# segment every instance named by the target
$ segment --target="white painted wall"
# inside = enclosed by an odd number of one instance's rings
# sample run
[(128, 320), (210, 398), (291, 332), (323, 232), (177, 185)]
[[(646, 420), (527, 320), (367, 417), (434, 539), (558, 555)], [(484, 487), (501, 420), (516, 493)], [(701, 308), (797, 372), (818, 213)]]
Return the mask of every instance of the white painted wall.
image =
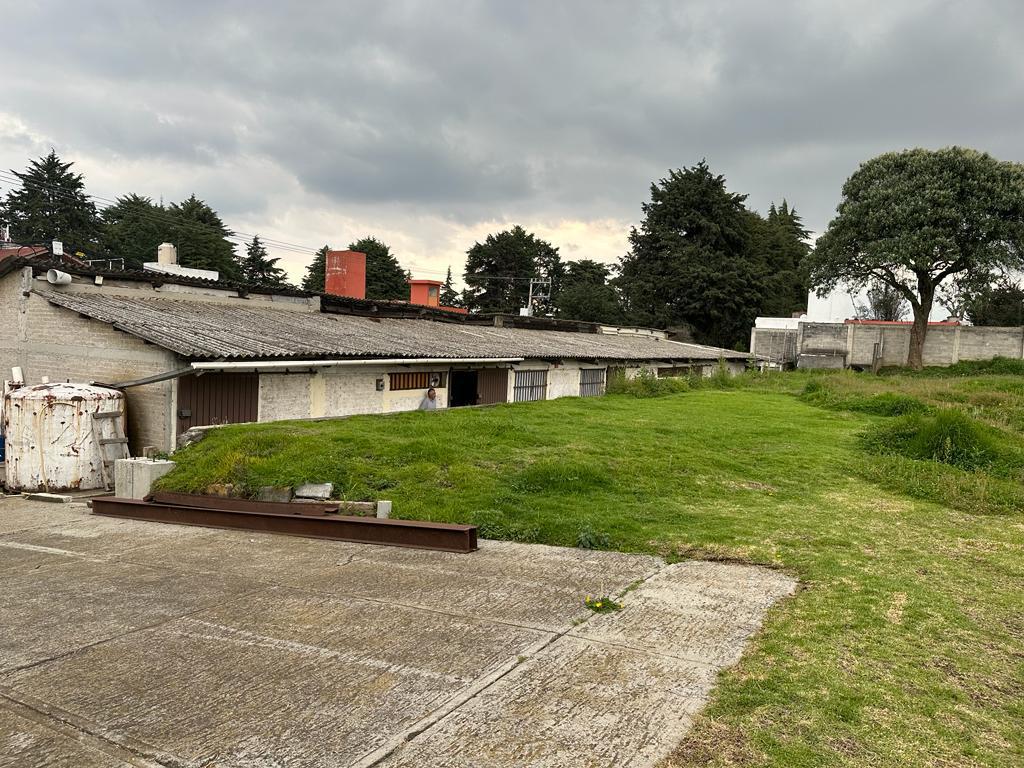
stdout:
[[(448, 373), (446, 367), (421, 365), (404, 367), (366, 366), (323, 368), (313, 373), (293, 374), (260, 374), (258, 421), (263, 422), (280, 420), (384, 413), (417, 410), (426, 393), (426, 389), (391, 391), (389, 373), (421, 371), (444, 372), (446, 387), (436, 387), (438, 409), (446, 408), (448, 401)], [(546, 400), (580, 395), (580, 369), (603, 368), (607, 367), (567, 361), (557, 366), (542, 362), (530, 362), (514, 366), (508, 376), (507, 402), (514, 401), (514, 370), (544, 370), (548, 371)], [(633, 379), (642, 369), (657, 375), (658, 364), (625, 367), (626, 376)], [(736, 373), (743, 370), (743, 363), (729, 363), (730, 372)], [(704, 373), (710, 376), (716, 369), (716, 364), (709, 363)], [(384, 379), (384, 390), (379, 392), (375, 386), (378, 379)]]
[[(311, 374), (260, 374), (259, 421), (263, 422), (287, 419), (329, 417), (417, 410), (426, 393), (426, 389), (391, 391), (389, 372), (440, 371), (447, 373), (447, 369), (437, 366), (388, 367), (384, 366), (359, 366), (353, 367), (323, 368)], [(448, 398), (447, 387), (436, 387), (438, 409), (447, 407)], [(378, 378), (384, 379), (384, 390), (379, 392), (375, 386)]]

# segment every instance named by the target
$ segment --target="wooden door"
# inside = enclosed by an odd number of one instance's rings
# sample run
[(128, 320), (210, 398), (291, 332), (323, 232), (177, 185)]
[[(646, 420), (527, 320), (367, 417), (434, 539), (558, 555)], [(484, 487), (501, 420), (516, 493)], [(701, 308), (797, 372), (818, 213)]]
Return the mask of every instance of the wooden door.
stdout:
[(478, 404), (504, 403), (508, 401), (508, 383), (509, 373), (507, 369), (481, 369), (478, 373)]
[(178, 379), (177, 423), (179, 434), (194, 426), (234, 423), (255, 422), (258, 417), (259, 374), (255, 373), (209, 373), (201, 375), (188, 375)]

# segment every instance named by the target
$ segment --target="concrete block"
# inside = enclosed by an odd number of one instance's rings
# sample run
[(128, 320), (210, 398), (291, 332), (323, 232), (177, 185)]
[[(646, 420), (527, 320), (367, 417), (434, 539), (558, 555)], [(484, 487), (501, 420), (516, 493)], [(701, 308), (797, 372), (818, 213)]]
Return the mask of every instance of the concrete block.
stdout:
[(323, 500), (329, 499), (333, 491), (333, 483), (322, 483), (320, 484), (308, 483), (295, 488), (295, 496), (301, 498)]
[(380, 500), (377, 502), (376, 517), (386, 519), (390, 517), (392, 509), (392, 502), (389, 500)]
[(39, 493), (29, 493), (23, 494), (24, 498), (34, 501), (39, 501), (55, 503), (69, 503), (73, 500), (73, 496), (49, 493), (41, 492)]
[(116, 460), (114, 473), (115, 485), (115, 493), (119, 498), (142, 499), (151, 493), (152, 486), (155, 481), (169, 472), (174, 468), (175, 462), (167, 460), (156, 460), (140, 458), (130, 458)]
[(292, 500), (293, 490), (292, 486), (264, 486), (259, 489), (257, 497), (259, 501), (283, 503), (287, 503)]

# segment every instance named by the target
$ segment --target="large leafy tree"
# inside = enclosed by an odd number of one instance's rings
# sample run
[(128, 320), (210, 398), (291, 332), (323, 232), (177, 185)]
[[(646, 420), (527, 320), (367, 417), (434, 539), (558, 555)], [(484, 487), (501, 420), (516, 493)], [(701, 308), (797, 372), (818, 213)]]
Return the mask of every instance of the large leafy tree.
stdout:
[(556, 299), (556, 305), (562, 318), (607, 323), (616, 323), (621, 321), (621, 312), (617, 293), (609, 281), (610, 271), (607, 265), (591, 260), (586, 259), (566, 263), (560, 290)]
[(242, 277), (241, 263), (236, 257), (233, 243), (228, 239), (232, 233), (212, 208), (193, 194), (181, 203), (172, 203), (168, 208), (171, 235), (167, 240), (177, 245), (179, 262), (184, 266), (218, 271), (222, 279), (239, 281)]
[(562, 266), (557, 248), (517, 225), (508, 230), (488, 235), (483, 243), (476, 242), (468, 251), (464, 277), (467, 287), (464, 295), (467, 307), (472, 311), (493, 313), (516, 312), (529, 302), (531, 278), (550, 280), (552, 297), (557, 295), (562, 272)]
[(621, 259), (619, 285), (628, 317), (636, 323), (664, 328), (684, 324), (692, 326), (696, 340), (729, 348), (743, 344), (762, 303), (764, 262), (754, 251), (753, 216), (743, 205), (747, 196), (728, 192), (724, 177), (712, 173), (705, 161), (690, 168), (670, 171), (668, 176), (651, 185), (651, 201), (643, 204), (644, 219), (639, 229), (633, 228), (630, 234), (631, 251)]
[(930, 313), (940, 286), (959, 275), (1021, 267), (1024, 262), (1024, 165), (999, 161), (985, 153), (953, 146), (936, 151), (919, 149), (884, 154), (866, 162), (845, 182), (837, 214), (805, 262), (813, 286), (822, 296), (843, 282), (856, 290), (875, 280), (897, 290), (911, 304), (913, 319), (907, 365), (920, 369)]
[(366, 253), (366, 295), (367, 299), (392, 300), (409, 300), (408, 273), (401, 266), (387, 245), (373, 237), (365, 237), (350, 244), (348, 249)]
[(102, 227), (100, 242), (104, 250), (112, 256), (123, 258), (127, 269), (140, 269), (144, 263), (156, 261), (158, 245), (174, 237), (174, 221), (165, 208), (152, 202), (151, 198), (130, 194), (119, 198), (101, 212)]
[(271, 258), (266, 248), (258, 236), (254, 235), (253, 239), (246, 245), (246, 253), (241, 262), (242, 278), (248, 284), (257, 286), (274, 288), (281, 287), (289, 287), (285, 271), (278, 266), (279, 258)]
[(330, 250), (330, 246), (325, 243), (315, 254), (312, 262), (307, 266), (305, 274), (302, 281), (302, 288), (307, 291), (316, 292), (323, 292), (325, 288), (326, 254)]
[(100, 223), (94, 202), (85, 194), (83, 176), (72, 171), (73, 162), (63, 162), (52, 149), (49, 154), (37, 160), (30, 161), (29, 165), (23, 172), (11, 171), (21, 182), (20, 188), (11, 190), (3, 202), (0, 217), (10, 225), (12, 240), (24, 244), (49, 244), (53, 239), (64, 242), (66, 252), (77, 250), (88, 252), (95, 246), (100, 230)]

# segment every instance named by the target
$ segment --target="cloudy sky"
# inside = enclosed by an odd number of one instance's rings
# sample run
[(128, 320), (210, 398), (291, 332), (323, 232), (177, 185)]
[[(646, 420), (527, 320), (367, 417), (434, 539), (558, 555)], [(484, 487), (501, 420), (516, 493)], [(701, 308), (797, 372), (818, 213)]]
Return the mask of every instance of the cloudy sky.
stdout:
[[(63, 2), (0, 0), (5, 52), (0, 69), (0, 169), (20, 169), (52, 147), (85, 174), (89, 194), (106, 199), (131, 191), (172, 202), (194, 193), (212, 203), (231, 228), (310, 248), (329, 243), (338, 248), (369, 233), (391, 244), (402, 262), (421, 278), (461, 272), (466, 249), (487, 234), (518, 222), (559, 246), (564, 259), (616, 260), (653, 179), (703, 158), (759, 211), (786, 197), (814, 231), (827, 226), (843, 181), (862, 160), (887, 150), (960, 144), (982, 148), (1002, 159), (1024, 161), (1024, 4), (1014, 0), (959, 0), (676, 2), (390, 2)], [(309, 255), (277, 250), (294, 278), (300, 277)]]

